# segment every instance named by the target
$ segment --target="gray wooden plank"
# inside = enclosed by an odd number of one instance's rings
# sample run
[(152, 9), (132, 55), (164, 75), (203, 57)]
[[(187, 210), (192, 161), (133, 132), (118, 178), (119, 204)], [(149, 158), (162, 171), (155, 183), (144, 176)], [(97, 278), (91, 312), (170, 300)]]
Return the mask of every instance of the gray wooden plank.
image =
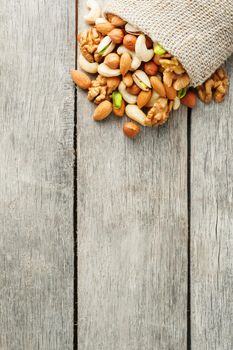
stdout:
[(72, 226), (73, 188), (73, 112), (74, 96), (73, 85), (70, 80), (68, 69), (74, 65), (75, 4), (73, 0), (49, 2), (37, 0), (31, 1), (2, 0), (0, 11), (0, 64), (1, 68), (0, 79), (0, 143), (1, 147), (0, 158), (0, 189), (1, 193), (0, 212), (1, 229), (0, 240), (0, 264), (1, 268), (0, 287), (0, 349), (5, 350), (57, 350), (72, 349), (73, 287), (73, 230)]
[[(187, 178), (187, 112), (185, 108), (174, 115), (166, 126), (160, 128), (144, 129), (138, 139), (132, 141), (123, 136), (121, 129), (123, 122), (113, 116), (104, 122), (95, 124), (91, 117), (93, 106), (86, 99), (86, 93), (78, 90), (78, 204), (78, 345), (81, 350), (123, 350), (186, 349), (187, 249), (187, 194), (186, 190)], [(83, 15), (86, 11), (84, 0), (79, 2), (79, 30), (84, 29)]]
[(233, 318), (233, 298), (232, 294), (233, 286), (233, 261), (232, 257), (233, 243), (233, 209), (232, 205), (233, 199), (233, 165), (232, 161), (233, 153), (233, 143), (232, 139), (233, 125), (232, 113), (233, 107), (233, 57), (227, 64), (228, 71), (231, 77), (231, 83), (230, 94), (222, 105), (211, 104), (209, 107), (199, 103), (198, 108), (194, 110), (192, 114), (191, 175), (191, 183), (192, 187), (191, 196), (191, 227), (192, 295), (192, 339), (193, 349), (229, 350), (233, 348), (232, 322)]

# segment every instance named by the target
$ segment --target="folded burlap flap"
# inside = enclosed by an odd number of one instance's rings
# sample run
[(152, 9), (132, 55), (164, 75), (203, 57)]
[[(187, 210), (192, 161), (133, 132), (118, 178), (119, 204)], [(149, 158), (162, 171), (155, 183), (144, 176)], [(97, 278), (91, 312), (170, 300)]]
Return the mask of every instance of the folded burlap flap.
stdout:
[(233, 52), (233, 0), (165, 0), (117, 0), (113, 1), (109, 1), (104, 9), (104, 13), (114, 13), (133, 25), (139, 27), (141, 31), (150, 36), (153, 41), (157, 41), (168, 51), (178, 58), (188, 73), (191, 78), (193, 86), (197, 86), (203, 83), (230, 56)]

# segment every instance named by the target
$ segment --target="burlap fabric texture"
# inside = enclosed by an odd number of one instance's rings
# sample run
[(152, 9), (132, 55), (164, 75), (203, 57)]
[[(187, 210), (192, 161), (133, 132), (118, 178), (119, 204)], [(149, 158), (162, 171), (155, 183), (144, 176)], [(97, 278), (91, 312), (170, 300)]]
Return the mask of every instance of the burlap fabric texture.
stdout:
[(139, 27), (141, 31), (150, 36), (153, 41), (158, 41), (168, 51), (178, 58), (185, 68), (191, 78), (193, 86), (201, 85), (233, 52), (233, 0), (132, 0), (114, 0), (108, 2), (104, 10), (105, 13), (114, 13), (133, 25)]

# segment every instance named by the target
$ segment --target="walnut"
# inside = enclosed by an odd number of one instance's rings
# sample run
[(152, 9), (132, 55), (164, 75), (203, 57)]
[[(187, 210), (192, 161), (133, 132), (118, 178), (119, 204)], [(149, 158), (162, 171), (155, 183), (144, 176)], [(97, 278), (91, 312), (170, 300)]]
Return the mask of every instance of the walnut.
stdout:
[(229, 80), (225, 71), (221, 68), (219, 68), (205, 83), (200, 86), (197, 87), (197, 90), (199, 98), (205, 103), (210, 103), (213, 99), (214, 97), (215, 102), (219, 103), (223, 101), (228, 90), (229, 84)]
[(185, 71), (183, 67), (176, 57), (172, 57), (171, 59), (167, 59), (161, 58), (159, 61), (160, 65), (163, 67), (166, 72), (173, 72), (177, 74), (183, 74)]
[(94, 103), (98, 104), (105, 100), (109, 100), (110, 99), (108, 94), (107, 91), (107, 79), (104, 77), (100, 75), (98, 75), (96, 79), (97, 80), (93, 80), (88, 92), (88, 99), (89, 101), (93, 101)]
[(148, 112), (146, 120), (146, 124), (156, 125), (160, 125), (164, 124), (167, 120), (169, 115), (169, 111), (168, 100), (164, 98), (161, 98), (157, 99), (154, 105)]
[(78, 37), (79, 44), (81, 53), (89, 62), (93, 63), (94, 61), (99, 62), (102, 58), (102, 56), (96, 51), (99, 44), (103, 37), (103, 35), (96, 30), (97, 29), (93, 27), (80, 33)]

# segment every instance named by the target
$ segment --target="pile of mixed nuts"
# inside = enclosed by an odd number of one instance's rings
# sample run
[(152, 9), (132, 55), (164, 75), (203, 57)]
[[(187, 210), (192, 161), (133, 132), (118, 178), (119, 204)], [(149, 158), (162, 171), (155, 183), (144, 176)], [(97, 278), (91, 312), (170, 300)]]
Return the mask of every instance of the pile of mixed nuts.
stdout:
[[(71, 71), (72, 78), (76, 85), (83, 89), (88, 91), (88, 100), (94, 102), (97, 106), (93, 114), (93, 119), (97, 122), (108, 117), (112, 112), (118, 117), (123, 117), (125, 113), (130, 119), (144, 126), (162, 125), (167, 121), (170, 112), (179, 108), (182, 104), (192, 109), (196, 104), (196, 93), (203, 102), (208, 103), (212, 101), (222, 102), (228, 90), (229, 81), (225, 71), (221, 68), (216, 71), (210, 79), (196, 89), (189, 88), (190, 79), (181, 63), (157, 42), (153, 43), (151, 39), (137, 28), (126, 22), (114, 14), (108, 14), (106, 18), (101, 18), (101, 10), (96, 0), (88, 0), (89, 13), (85, 18), (86, 22), (93, 26), (77, 35), (80, 49), (79, 66), (84, 72), (76, 70)], [(123, 127), (124, 133), (129, 137), (134, 138), (140, 131), (139, 125), (132, 122), (126, 122)], [(86, 73), (98, 75), (92, 81)]]

